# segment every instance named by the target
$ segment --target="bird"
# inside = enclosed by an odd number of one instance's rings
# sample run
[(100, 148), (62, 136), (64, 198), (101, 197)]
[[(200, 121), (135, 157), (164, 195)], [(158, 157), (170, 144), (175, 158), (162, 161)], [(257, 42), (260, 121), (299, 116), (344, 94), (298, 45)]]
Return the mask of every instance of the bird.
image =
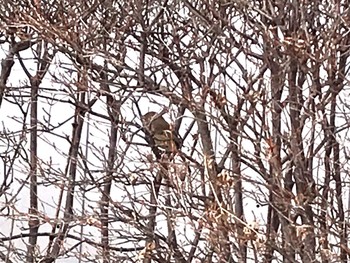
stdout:
[(156, 146), (161, 148), (169, 152), (174, 152), (180, 149), (180, 141), (177, 135), (173, 129), (172, 131), (170, 124), (158, 113), (151, 111), (142, 116), (143, 127), (144, 126), (152, 137)]

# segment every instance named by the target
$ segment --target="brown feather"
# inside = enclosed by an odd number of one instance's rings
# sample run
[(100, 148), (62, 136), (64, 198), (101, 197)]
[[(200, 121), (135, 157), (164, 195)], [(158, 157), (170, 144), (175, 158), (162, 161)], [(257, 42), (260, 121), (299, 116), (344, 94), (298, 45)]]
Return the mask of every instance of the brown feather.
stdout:
[(179, 148), (179, 140), (174, 131), (172, 131), (170, 126), (168, 122), (159, 114), (155, 112), (151, 111), (142, 116), (143, 125), (147, 128), (154, 140), (156, 145), (169, 151), (174, 151)]

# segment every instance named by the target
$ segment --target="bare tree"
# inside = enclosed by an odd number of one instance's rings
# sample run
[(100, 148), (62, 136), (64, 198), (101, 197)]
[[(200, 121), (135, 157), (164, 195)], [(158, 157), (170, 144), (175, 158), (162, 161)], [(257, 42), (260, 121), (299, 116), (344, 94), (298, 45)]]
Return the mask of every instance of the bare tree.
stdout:
[[(348, 71), (350, 9), (347, 1), (268, 1), (184, 0), (150, 1), (132, 0), (128, 1), (68, 0), (36, 1), (4, 0), (0, 8), (0, 42), (1, 48), (0, 99), (2, 128), (0, 139), (2, 172), (0, 189), (1, 215), (0, 258), (5, 262), (49, 262), (71, 260), (88, 262), (347, 262), (350, 250), (348, 246), (348, 134), (349, 130)], [(161, 138), (141, 120), (143, 115), (150, 111), (155, 112), (169, 124), (165, 140), (176, 136), (176, 147), (159, 147)]]

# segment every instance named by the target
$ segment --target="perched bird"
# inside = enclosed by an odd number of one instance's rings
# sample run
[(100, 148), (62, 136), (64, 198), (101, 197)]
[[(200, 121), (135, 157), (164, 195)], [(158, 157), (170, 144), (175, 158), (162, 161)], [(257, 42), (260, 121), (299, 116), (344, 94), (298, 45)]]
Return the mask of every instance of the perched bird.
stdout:
[[(175, 132), (167, 121), (158, 113), (151, 111), (142, 116), (143, 125), (147, 130), (152, 137), (156, 146), (162, 148), (167, 152), (176, 153), (177, 154), (181, 144), (180, 138)], [(183, 161), (179, 163), (173, 163), (172, 166), (177, 172), (177, 174), (181, 181), (184, 181), (187, 175), (190, 175), (191, 171), (188, 165), (184, 156), (180, 155), (179, 156)], [(174, 162), (174, 156), (172, 153), (171, 158)]]
[(159, 114), (155, 112), (151, 111), (142, 116), (142, 121), (144, 126), (148, 131), (152, 137), (156, 146), (160, 147), (169, 152), (173, 152), (179, 149), (180, 143), (179, 137), (176, 134), (171, 128), (168, 122)]

